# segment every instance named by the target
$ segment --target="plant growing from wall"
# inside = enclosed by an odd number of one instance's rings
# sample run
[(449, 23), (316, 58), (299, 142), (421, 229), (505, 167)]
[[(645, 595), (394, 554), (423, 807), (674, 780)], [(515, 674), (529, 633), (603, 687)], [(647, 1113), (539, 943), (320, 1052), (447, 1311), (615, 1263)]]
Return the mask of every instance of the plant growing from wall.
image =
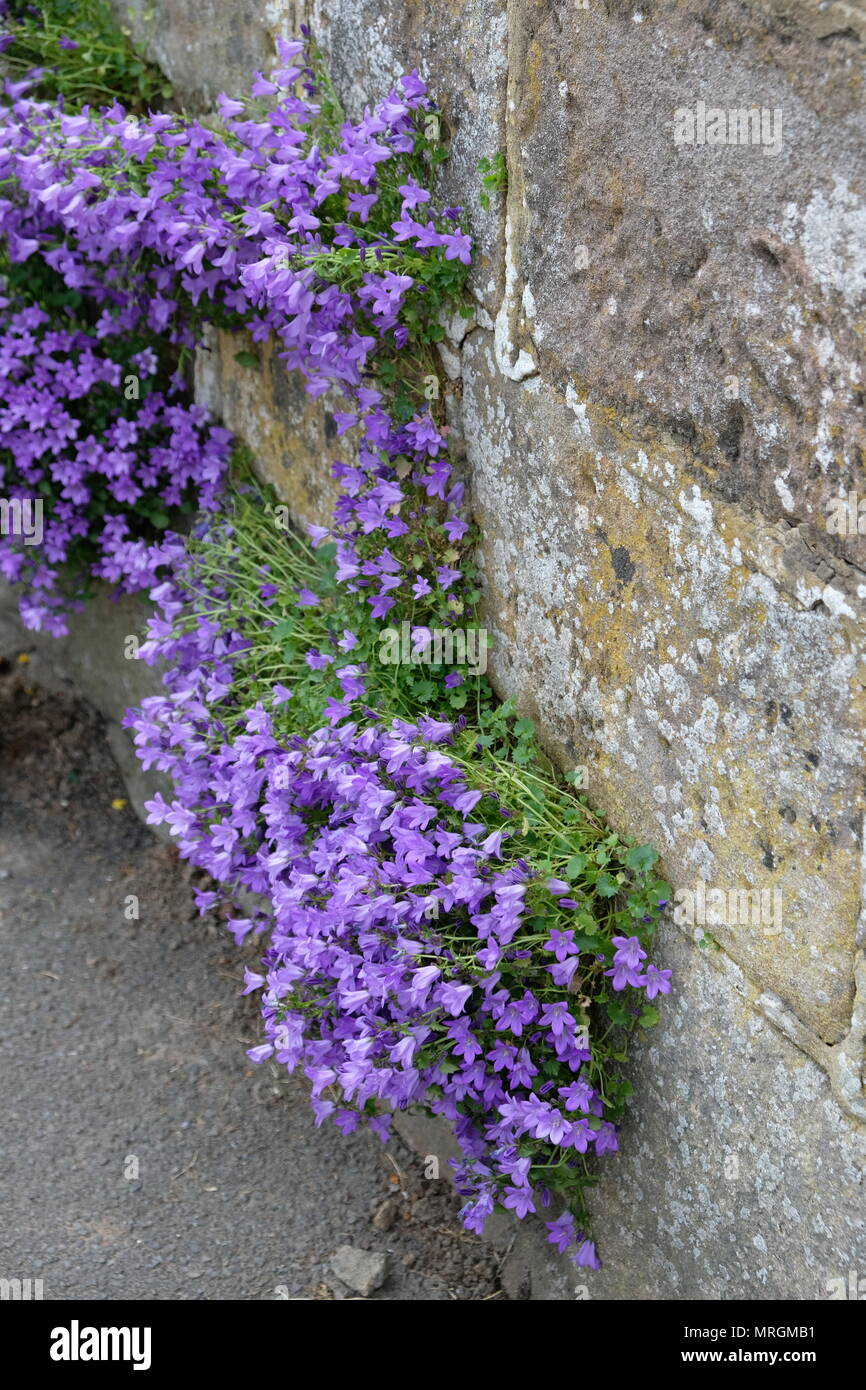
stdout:
[(489, 209), (491, 202), (491, 195), (505, 193), (508, 187), (508, 176), (505, 155), (500, 151), (491, 156), (483, 156), (478, 161), (478, 170), (481, 175), (482, 190), (479, 196), (479, 202), (485, 210)]
[[(357, 122), (345, 121), (319, 63), (297, 43), (280, 43), (277, 69), (256, 74), (251, 105), (221, 95), (218, 122), (161, 113), (132, 119), (120, 108), (69, 115), (12, 83), (0, 121), (1, 217), (10, 281), (28, 264), (89, 328), (91, 339), (163, 343), (183, 361), (207, 322), (271, 339), (312, 396), (340, 393), (336, 427), (351, 440), (351, 460), (334, 466), (343, 491), (330, 527), (310, 527), (310, 543), (277, 522), (277, 507), (247, 479), (185, 538), (167, 527), (156, 546), (143, 535), (143, 562), (157, 566), (156, 613), (142, 656), (167, 662), (166, 691), (128, 716), (143, 761), (172, 775), (173, 800), (150, 803), (151, 819), (169, 823), (182, 854), (208, 870), (217, 886), (199, 895), (202, 910), (225, 897), (236, 937), (267, 932), (263, 969), (247, 980), (261, 995), (266, 1041), (250, 1055), (304, 1067), (317, 1117), (349, 1130), (365, 1119), (384, 1137), (392, 1109), (420, 1103), (451, 1120), (465, 1155), (457, 1174), (467, 1227), (478, 1230), (498, 1203), (522, 1217), (561, 1196), (567, 1208), (549, 1224), (550, 1239), (581, 1265), (596, 1265), (584, 1194), (594, 1179), (586, 1156), (612, 1151), (630, 1084), (621, 1076), (629, 1028), (655, 1022), (655, 996), (669, 991), (668, 973), (647, 963), (654, 925), (670, 891), (654, 874), (655, 851), (622, 842), (539, 754), (532, 724), (497, 702), (483, 675), (445, 660), (382, 662), (384, 627), (407, 627), (413, 650), (423, 652), (433, 631), (478, 630), (475, 536), (442, 427), (422, 390), (444, 311), (457, 309), (471, 245), (458, 208), (437, 208), (426, 177), (440, 156), (430, 134), (432, 103), (414, 72)], [(59, 509), (82, 481), (51, 437), (36, 482)], [(33, 486), (25, 444), (15, 435), (9, 446), (6, 483)], [(214, 434), (211, 476), (189, 475), (207, 501), (215, 500), (225, 439)], [(12, 349), (11, 386), (33, 392), (39, 373), (14, 365), (34, 358)], [(6, 334), (49, 329), (8, 303)], [(98, 545), (98, 519), (86, 501), (77, 522), (80, 542)], [(146, 489), (127, 500), (137, 525), (154, 526)], [(142, 433), (127, 442), (137, 470), (153, 466)], [(96, 359), (91, 341), (63, 340), (50, 350)], [(122, 409), (107, 430), (141, 423)], [(240, 905), (251, 892), (262, 905), (250, 912)]]
[(585, 1156), (617, 1150), (616, 1129), (631, 1087), (622, 1074), (629, 1028), (656, 1022), (655, 996), (668, 990), (668, 973), (646, 963), (653, 930), (670, 889), (654, 875), (654, 850), (625, 843), (541, 762), (530, 724), (481, 695), (481, 719), (439, 717), (376, 658), (376, 629), (363, 603), (338, 582), (333, 546), (313, 550), (300, 536), (276, 528), (273, 504), (247, 486), (178, 553), (175, 577), (159, 591), (161, 610), (141, 655), (168, 663), (167, 691), (128, 716), (143, 764), (171, 774), (176, 796), (148, 803), (152, 820), (170, 825), (183, 853), (209, 872), (221, 889), (200, 894), (202, 909), (253, 891), (267, 905), (258, 912), (236, 910), (229, 923), (239, 941), (253, 931), (269, 933), (262, 974), (248, 974), (248, 989), (262, 989), (267, 1041), (249, 1055), (303, 1067), (313, 1084), (313, 1110), (348, 1132), (364, 1117), (385, 1137), (391, 1109), (419, 1103), (450, 1119), (467, 1155), (457, 1174), (467, 1226), (479, 1231), (497, 1202), (523, 1216), (562, 1196), (567, 1212), (550, 1225), (558, 1242), (570, 1231), (578, 1263), (595, 1264), (584, 1194), (594, 1180)]

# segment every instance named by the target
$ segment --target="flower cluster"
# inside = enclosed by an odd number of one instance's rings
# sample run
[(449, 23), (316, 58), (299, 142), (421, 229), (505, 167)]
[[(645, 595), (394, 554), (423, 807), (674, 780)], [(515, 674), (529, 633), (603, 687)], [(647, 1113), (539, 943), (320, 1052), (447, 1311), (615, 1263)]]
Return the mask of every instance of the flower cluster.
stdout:
[[(352, 465), (337, 465), (344, 491), (334, 522), (341, 553), (341, 578), (362, 591), (376, 618), (384, 617), (397, 603), (435, 592), (452, 621), (464, 607), (456, 543), (466, 535), (463, 485), (453, 478), (445, 437), (426, 409), (402, 421), (392, 417), (374, 372), (376, 358), (401, 350), (424, 297), (457, 289), (470, 259), (470, 240), (459, 224), (460, 209), (434, 210), (430, 194), (409, 171), (423, 138), (418, 121), (430, 108), (425, 85), (414, 72), (357, 123), (344, 122), (333, 149), (322, 143), (312, 79), (304, 97), (297, 95), (303, 44), (280, 41), (280, 66), (268, 77), (256, 73), (252, 104), (220, 96), (221, 129), (164, 112), (133, 119), (121, 107), (69, 114), (27, 97), (28, 81), (6, 84), (8, 103), (0, 111), (0, 175), (8, 195), (0, 201), (0, 228), (13, 268), (38, 257), (71, 290), (97, 308), (95, 336), (136, 333), (160, 336), (184, 351), (194, 346), (205, 320), (247, 330), (255, 341), (274, 338), (288, 368), (300, 372), (309, 395), (339, 391), (350, 407), (335, 416), (340, 434), (357, 427)], [(408, 533), (423, 511), (437, 521), (421, 556)]]
[[(219, 97), (221, 126), (162, 112), (134, 118), (120, 107), (72, 112), (32, 99), (27, 82), (9, 83), (0, 116), (0, 223), (12, 292), (0, 349), (4, 483), (12, 496), (35, 490), (53, 505), (42, 564), (12, 546), (0, 551), (4, 573), (29, 582), (29, 619), (59, 631), (51, 568), (89, 544), (87, 573), (129, 588), (149, 583), (156, 610), (141, 657), (166, 663), (165, 692), (127, 715), (142, 762), (171, 775), (173, 794), (148, 803), (151, 821), (169, 824), (181, 854), (208, 871), (216, 887), (198, 892), (200, 910), (228, 902), (235, 939), (268, 933), (262, 971), (248, 974), (247, 989), (261, 991), (266, 1040), (249, 1055), (305, 1070), (317, 1118), (349, 1131), (365, 1117), (384, 1138), (394, 1111), (420, 1102), (451, 1122), (464, 1154), (456, 1172), (468, 1228), (479, 1231), (497, 1202), (523, 1217), (563, 1197), (569, 1210), (549, 1224), (550, 1240), (584, 1267), (597, 1264), (584, 1201), (588, 1158), (617, 1150), (616, 1126), (630, 1088), (612, 1064), (623, 1057), (620, 1031), (656, 1014), (648, 1000), (669, 990), (668, 976), (645, 962), (666, 887), (652, 877), (653, 850), (628, 846), (536, 766), (531, 724), (491, 701), (474, 677), (475, 726), (452, 711), (473, 708), (456, 669), (435, 684), (386, 679), (373, 666), (374, 638), (383, 619), (408, 621), (414, 637), (473, 613), (472, 534), (440, 421), (400, 377), (401, 353), (458, 293), (472, 251), (457, 208), (437, 209), (425, 182), (427, 88), (413, 72), (359, 121), (333, 120), (334, 104), (297, 44), (280, 41), (277, 70), (255, 76), (251, 102)], [(245, 548), (238, 513), (199, 522), (188, 541), (167, 529), (169, 508), (216, 505), (229, 439), (191, 406), (174, 403), (182, 378), (164, 365), (194, 348), (206, 323), (270, 340), (313, 397), (333, 393), (337, 433), (352, 434), (351, 461), (335, 465), (342, 491), (331, 528), (311, 528), (316, 551), (287, 533), (273, 564), (259, 535)], [(61, 325), (20, 300), (32, 266), (69, 322)], [(129, 365), (154, 388), (130, 408), (119, 405), (117, 388)]]
[(155, 354), (145, 349), (128, 360), (131, 400), (124, 399), (123, 368), (106, 343), (81, 330), (57, 329), (46, 311), (35, 305), (16, 309), (0, 297), (0, 308), (9, 310), (0, 341), (0, 490), (6, 498), (41, 503), (44, 519), (39, 545), (12, 531), (0, 537), (0, 575), (24, 587), (19, 609), (27, 626), (60, 635), (66, 631), (65, 614), (89, 579), (103, 579), (123, 593), (151, 589), (169, 552), (162, 537), (171, 511), (215, 508), (227, 466), (230, 438), (228, 431), (209, 424), (206, 410), (146, 387), (156, 365)]
[[(258, 624), (244, 621), (249, 596), (212, 568), (211, 549), (232, 541), (233, 525), (208, 526), (201, 559), (179, 547), (174, 577), (153, 592), (160, 607), (141, 656), (167, 662), (166, 691), (128, 716), (142, 762), (172, 776), (174, 797), (148, 802), (150, 820), (170, 827), (182, 855), (208, 871), (221, 889), (199, 893), (200, 909), (257, 898), (260, 909), (235, 910), (229, 924), (239, 942), (251, 933), (269, 932), (263, 973), (247, 973), (247, 990), (261, 990), (267, 1041), (249, 1052), (254, 1061), (270, 1058), (308, 1075), (317, 1122), (329, 1118), (346, 1133), (365, 1117), (384, 1138), (392, 1111), (421, 1103), (450, 1121), (465, 1156), (457, 1172), (467, 1228), (480, 1231), (497, 1202), (522, 1217), (548, 1206), (552, 1192), (565, 1193), (586, 1226), (582, 1198), (587, 1156), (616, 1151), (617, 1087), (591, 1034), (587, 1003), (608, 991), (628, 993), (633, 1015), (669, 986), (666, 972), (640, 970), (654, 884), (629, 920), (638, 919), (631, 935), (596, 936), (587, 951), (585, 894), (576, 883), (541, 875), (528, 856), (516, 806), (508, 806), (463, 751), (470, 736), (463, 725), (421, 714), (413, 721), (391, 718), (375, 708), (374, 673), (352, 661), (355, 634), (340, 626), (308, 653), (307, 670), (334, 665), (344, 699), (328, 699), (326, 723), (308, 733), (294, 724), (295, 689), (253, 682)], [(585, 1231), (574, 1227), (572, 1244), (579, 1264), (596, 1261)], [(254, 600), (276, 598), (264, 570)], [(312, 589), (299, 585), (296, 600), (318, 602)], [(550, 1237), (561, 1246), (565, 1226), (560, 1218)]]

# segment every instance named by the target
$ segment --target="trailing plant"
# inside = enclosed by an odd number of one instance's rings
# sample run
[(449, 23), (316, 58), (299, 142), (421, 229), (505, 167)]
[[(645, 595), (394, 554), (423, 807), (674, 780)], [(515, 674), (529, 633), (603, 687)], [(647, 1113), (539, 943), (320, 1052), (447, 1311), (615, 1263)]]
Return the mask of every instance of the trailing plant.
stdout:
[[(195, 405), (179, 365), (179, 349), (192, 338), (164, 336), (136, 304), (136, 272), (119, 260), (109, 277), (71, 266), (67, 248), (57, 239), (23, 240), (10, 230), (0, 250), (0, 485), (8, 507), (0, 540), (0, 573), (21, 587), (20, 611), (27, 626), (60, 635), (67, 630), (67, 613), (79, 607), (98, 579), (111, 582), (120, 593), (149, 589), (158, 580), (167, 527), (187, 524), (193, 514), (215, 507), (228, 456), (229, 432), (212, 426), (205, 411)], [(6, 84), (20, 120), (22, 108), (14, 99), (32, 90), (41, 100), (34, 110), (73, 113), (90, 100), (107, 106), (127, 99), (134, 108), (172, 91), (156, 69), (136, 58), (103, 0), (54, 0), (39, 7), (15, 3), (5, 6), (6, 33), (0, 39), (5, 70), (27, 74), (22, 82)], [(28, 509), (32, 534), (9, 522), (15, 505)], [(4, 191), (21, 200), (23, 189), (7, 161)], [(4, 133), (13, 132), (16, 116), (7, 108)]]
[[(149, 803), (152, 821), (169, 823), (181, 853), (209, 871), (218, 887), (198, 893), (201, 910), (225, 897), (236, 937), (268, 932), (263, 972), (249, 975), (247, 989), (261, 991), (266, 1042), (249, 1054), (305, 1068), (316, 1114), (348, 1131), (365, 1118), (384, 1137), (392, 1109), (420, 1103), (451, 1120), (465, 1156), (458, 1170), (466, 1224), (477, 1231), (498, 1203), (524, 1216), (560, 1195), (567, 1210), (549, 1224), (550, 1239), (582, 1265), (596, 1265), (584, 1195), (594, 1179), (586, 1157), (617, 1149), (616, 1128), (630, 1087), (621, 1072), (629, 1028), (655, 1022), (654, 997), (669, 990), (669, 973), (647, 963), (653, 928), (670, 890), (654, 876), (655, 851), (621, 841), (539, 754), (532, 724), (497, 702), (483, 675), (447, 658), (425, 661), (433, 633), (479, 632), (473, 530), (437, 403), (426, 394), (444, 314), (458, 312), (471, 245), (458, 208), (437, 208), (428, 185), (442, 152), (426, 87), (414, 72), (357, 122), (346, 121), (315, 52), (281, 40), (276, 71), (256, 74), (250, 104), (219, 96), (219, 121), (158, 112), (133, 118), (117, 105), (71, 115), (12, 82), (0, 121), (0, 229), (6, 241), (11, 398), (44, 387), (34, 358), (61, 353), (88, 377), (92, 403), (65, 410), (76, 440), (102, 409), (102, 430), (122, 429), (133, 459), (119, 495), (114, 464), (101, 457), (86, 498), (68, 494), (86, 483), (52, 434), (34, 464), (19, 433), (10, 432), (5, 483), (19, 489), (38, 486), (57, 511), (74, 501), (77, 566), (99, 573), (99, 508), (125, 501), (158, 580), (145, 660), (166, 662), (165, 691), (128, 716), (143, 761), (172, 775), (174, 796)], [(127, 362), (115, 344), (155, 344), (183, 367), (207, 323), (246, 333), (239, 354), (270, 338), (313, 397), (328, 395), (338, 434), (347, 436), (351, 461), (334, 465), (342, 492), (331, 524), (300, 538), (248, 479), (184, 537), (151, 513), (155, 440), (135, 413), (102, 397)], [(171, 504), (214, 501), (228, 439), (212, 430), (208, 476), (194, 458), (170, 487)], [(64, 339), (20, 301), (28, 273), (71, 323)], [(394, 630), (409, 633), (410, 659), (381, 660)], [(44, 334), (40, 353), (21, 350), (24, 333)], [(259, 894), (260, 909), (242, 908), (247, 893)]]
[[(616, 1128), (631, 1088), (623, 1074), (629, 1030), (656, 1022), (655, 996), (669, 991), (669, 974), (646, 962), (655, 924), (671, 890), (654, 875), (655, 850), (626, 843), (544, 766), (530, 722), (516, 719), (509, 703), (494, 709), (477, 676), (479, 719), (442, 717), (377, 659), (375, 625), (363, 603), (338, 582), (334, 547), (311, 548), (299, 535), (279, 529), (273, 502), (249, 486), (178, 551), (175, 577), (156, 594), (162, 607), (141, 656), (168, 663), (167, 691), (127, 717), (143, 764), (170, 774), (176, 795), (147, 803), (151, 820), (170, 825), (182, 851), (222, 886), (198, 895), (202, 911), (224, 898), (236, 907), (230, 925), (239, 941), (252, 931), (269, 933), (263, 974), (247, 973), (247, 990), (261, 989), (267, 1041), (249, 1054), (306, 1070), (318, 1124), (329, 1117), (346, 1133), (365, 1117), (384, 1138), (391, 1110), (419, 1103), (451, 1120), (466, 1157), (456, 1173), (468, 1228), (479, 1231), (497, 1203), (521, 1216), (549, 1205), (553, 1193), (566, 1202), (566, 1212), (550, 1224), (551, 1239), (583, 1265), (597, 1264), (584, 1194), (596, 1179), (586, 1158), (617, 1150)], [(249, 891), (267, 906), (252, 915), (236, 906)]]
[(97, 337), (74, 327), (55, 327), (51, 316), (36, 305), (18, 308), (0, 295), (0, 304), (8, 313), (0, 337), (0, 488), (8, 504), (18, 504), (30, 518), (29, 533), (8, 524), (0, 538), (0, 575), (23, 587), (18, 607), (27, 626), (60, 635), (67, 631), (66, 614), (79, 606), (97, 580), (109, 581), (120, 593), (148, 590), (156, 583), (167, 552), (162, 538), (171, 521), (216, 507), (227, 463), (230, 434), (209, 424), (207, 412), (186, 399), (181, 380), (171, 379), (166, 392), (154, 388), (160, 361), (152, 347), (129, 338)]
[[(208, 322), (278, 340), (287, 366), (300, 372), (314, 397), (338, 388), (349, 408), (335, 411), (338, 434), (356, 428), (356, 466), (343, 468), (344, 495), (335, 518), (342, 577), (356, 576), (378, 618), (398, 603), (394, 591), (435, 594), (448, 622), (462, 614), (474, 582), (454, 562), (470, 527), (462, 514), (463, 486), (453, 478), (445, 438), (427, 404), (409, 415), (405, 390), (441, 330), (437, 320), (444, 307), (456, 304), (471, 246), (453, 208), (436, 211), (413, 173), (433, 151), (425, 119), (432, 106), (416, 73), (356, 125), (344, 121), (331, 149), (321, 143), (316, 72), (295, 64), (303, 45), (281, 43), (282, 67), (268, 78), (258, 73), (252, 94), (273, 108), (245, 111), (244, 103), (220, 97), (221, 128), (165, 112), (131, 120), (120, 107), (70, 117), (26, 96), (26, 83), (7, 84), (10, 102), (0, 115), (0, 231), (6, 239), (10, 275), (34, 260), (99, 311), (94, 332), (162, 336), (184, 359)], [(410, 522), (424, 512), (423, 544), (410, 535)]]

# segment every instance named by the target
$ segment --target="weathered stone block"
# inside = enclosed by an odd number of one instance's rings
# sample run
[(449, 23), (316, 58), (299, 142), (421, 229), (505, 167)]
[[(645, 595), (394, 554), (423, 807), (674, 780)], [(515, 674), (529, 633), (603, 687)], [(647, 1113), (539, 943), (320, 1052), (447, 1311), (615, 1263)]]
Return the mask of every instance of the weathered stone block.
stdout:
[[(521, 384), (501, 380), (491, 335), (476, 330), (464, 344), (463, 430), (477, 516), (484, 530), (486, 620), (496, 639), (490, 664), (498, 683), (538, 720), (552, 749), (563, 762), (587, 766), (590, 796), (620, 828), (659, 846), (674, 887), (695, 892), (701, 883), (726, 895), (720, 921), (693, 919), (723, 942), (737, 960), (778, 993), (827, 1041), (837, 1041), (847, 1029), (853, 995), (852, 973), (861, 889), (863, 610), (856, 576), (815, 612), (812, 591), (824, 592), (807, 549), (792, 574), (783, 567), (787, 535), (708, 494), (691, 480), (681, 449), (668, 442), (646, 451), (620, 432), (606, 413), (536, 378)], [(731, 919), (728, 894), (767, 891), (765, 902), (735, 900)]]

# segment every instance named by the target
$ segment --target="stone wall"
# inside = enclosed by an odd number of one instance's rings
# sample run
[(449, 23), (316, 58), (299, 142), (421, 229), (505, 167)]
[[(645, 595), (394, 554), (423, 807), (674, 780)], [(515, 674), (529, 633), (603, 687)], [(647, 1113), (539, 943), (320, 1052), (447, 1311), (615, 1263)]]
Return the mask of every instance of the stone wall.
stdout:
[[(582, 1278), (593, 1298), (819, 1298), (853, 1267), (866, 1275), (863, 1211), (866, 918), (863, 907), (866, 535), (828, 530), (831, 498), (865, 499), (862, 352), (866, 290), (866, 145), (863, 141), (865, 6), (812, 0), (585, 0), (195, 0), (146, 0), (130, 22), (191, 107), (205, 110), (219, 91), (242, 92), (272, 51), (272, 36), (312, 24), (350, 115), (383, 94), (400, 72), (417, 66), (440, 103), (453, 154), (443, 173), (444, 197), (470, 208), (479, 250), (471, 281), (478, 314), (443, 346), (443, 377), (485, 543), (486, 620), (497, 641), (490, 668), (501, 694), (514, 693), (562, 764), (587, 767), (591, 798), (620, 830), (656, 843), (673, 885), (726, 905), (719, 918), (668, 927), (659, 945), (677, 985), (635, 1062), (636, 1098), (618, 1159), (605, 1165), (595, 1204), (606, 1269)], [(335, 448), (326, 405), (311, 406), (267, 353), (257, 374), (236, 364), (237, 341), (216, 337), (199, 360), (199, 392), (258, 453), (263, 471), (304, 520), (326, 517), (332, 496), (326, 465)], [(677, 142), (705, 103), (705, 130), (728, 131), (728, 111), (764, 110), (756, 144)], [(502, 150), (508, 162), (508, 193), (481, 212), (477, 158)], [(533, 1296), (568, 1297), (568, 1285), (542, 1275)], [(765, 891), (760, 922), (748, 917), (745, 893)]]

